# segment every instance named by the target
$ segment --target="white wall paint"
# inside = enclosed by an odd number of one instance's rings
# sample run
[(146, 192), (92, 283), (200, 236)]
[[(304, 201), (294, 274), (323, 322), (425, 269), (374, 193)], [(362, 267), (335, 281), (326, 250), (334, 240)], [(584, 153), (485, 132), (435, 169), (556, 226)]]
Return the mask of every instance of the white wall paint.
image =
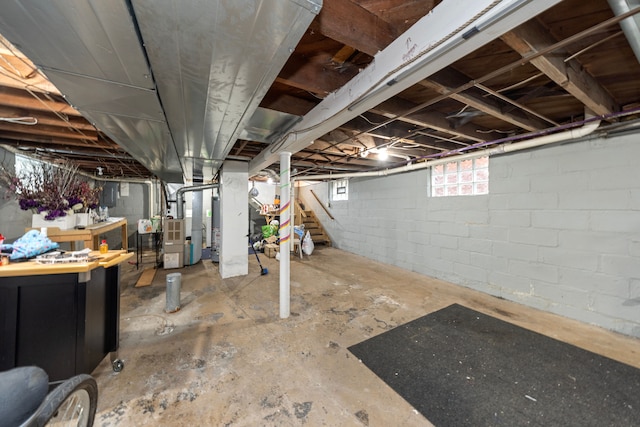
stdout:
[(428, 198), (429, 171), (423, 171), (373, 179), (352, 179), (349, 184), (349, 201), (330, 203), (335, 221), (330, 220), (308, 191), (312, 190), (327, 203), (327, 183), (318, 183), (300, 189), (302, 200), (318, 215), (336, 247), (383, 262), (421, 273), (629, 335), (640, 337), (640, 169), (636, 165), (640, 152), (637, 134), (602, 139), (594, 139), (494, 157), (490, 161), (490, 194), (486, 196)]

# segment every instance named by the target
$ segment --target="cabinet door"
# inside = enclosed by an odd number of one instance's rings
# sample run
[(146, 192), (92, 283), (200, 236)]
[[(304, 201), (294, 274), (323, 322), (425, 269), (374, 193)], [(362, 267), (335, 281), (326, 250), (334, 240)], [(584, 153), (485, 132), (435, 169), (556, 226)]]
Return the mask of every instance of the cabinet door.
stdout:
[[(48, 373), (50, 381), (63, 380), (75, 375), (76, 367), (77, 295), (77, 274), (47, 276), (47, 282), (43, 283), (38, 276), (26, 278), (27, 283), (22, 284), (19, 288), (19, 293), (16, 356), (16, 366), (36, 365), (42, 368)], [(33, 282), (29, 283), (32, 278)]]
[(0, 286), (0, 371), (8, 370), (15, 367), (15, 358), (17, 335), (16, 327), (17, 323), (18, 301), (18, 287), (7, 283), (10, 279), (5, 279)]
[(106, 353), (106, 321), (107, 317), (105, 301), (107, 294), (105, 278), (105, 269), (101, 267), (92, 270), (91, 279), (88, 283), (78, 283), (78, 336), (76, 369), (77, 373), (91, 373), (104, 357)]

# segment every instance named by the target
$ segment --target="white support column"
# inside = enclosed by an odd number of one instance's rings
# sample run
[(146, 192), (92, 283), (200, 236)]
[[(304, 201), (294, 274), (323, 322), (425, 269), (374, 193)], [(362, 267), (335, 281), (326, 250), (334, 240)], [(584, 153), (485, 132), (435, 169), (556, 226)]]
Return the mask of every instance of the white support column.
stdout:
[(282, 152), (280, 155), (280, 225), (279, 233), (280, 239), (280, 318), (288, 318), (290, 314), (290, 246), (292, 237), (291, 212), (290, 164), (291, 152)]
[(221, 240), (220, 246), (219, 269), (222, 278), (234, 277), (248, 274), (248, 201), (247, 197), (248, 169), (248, 163), (236, 161), (225, 161), (221, 169), (219, 190), (220, 198), (220, 218)]

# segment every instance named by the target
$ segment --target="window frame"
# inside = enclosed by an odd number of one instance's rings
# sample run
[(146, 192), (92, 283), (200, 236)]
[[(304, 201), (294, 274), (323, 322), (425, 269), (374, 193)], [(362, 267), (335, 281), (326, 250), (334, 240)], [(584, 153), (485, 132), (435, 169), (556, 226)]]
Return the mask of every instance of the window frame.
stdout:
[(348, 179), (344, 178), (345, 179), (337, 179), (331, 181), (331, 201), (348, 201)]
[(431, 167), (430, 182), (430, 197), (444, 197), (467, 196), (485, 195), (489, 194), (489, 156), (482, 156), (470, 159), (454, 160)]

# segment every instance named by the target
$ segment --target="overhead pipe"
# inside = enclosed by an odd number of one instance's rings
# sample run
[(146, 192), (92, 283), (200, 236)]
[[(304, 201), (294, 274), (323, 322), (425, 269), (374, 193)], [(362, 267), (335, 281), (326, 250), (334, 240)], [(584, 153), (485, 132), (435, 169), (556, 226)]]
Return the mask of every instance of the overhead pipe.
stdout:
[(183, 205), (184, 201), (183, 194), (186, 192), (199, 191), (216, 188), (219, 188), (219, 183), (215, 183), (213, 184), (208, 184), (185, 187), (180, 188), (176, 193), (176, 202), (177, 204), (176, 219), (184, 219), (184, 210)]
[[(362, 172), (356, 173), (315, 175), (307, 177), (301, 177), (300, 179), (310, 181), (330, 179), (336, 179), (360, 177), (373, 177), (390, 175), (424, 169), (454, 161), (465, 160), (480, 157), (512, 152), (570, 140), (584, 137), (592, 133), (600, 126), (601, 119), (586, 119), (582, 127), (553, 134), (549, 134), (517, 143), (504, 143), (496, 147), (484, 150), (476, 151), (469, 153), (447, 156), (449, 154), (459, 153), (464, 149), (460, 149), (441, 154), (439, 158), (419, 163), (408, 163), (403, 166), (375, 171)], [(474, 148), (478, 148), (484, 145), (494, 144), (496, 142), (488, 142), (465, 147), (467, 149)]]
[[(636, 14), (635, 16), (624, 19), (619, 24), (623, 31), (638, 61), (640, 62), (640, 17)], [(640, 0), (608, 0), (609, 5), (616, 16), (622, 15), (640, 6)]]

